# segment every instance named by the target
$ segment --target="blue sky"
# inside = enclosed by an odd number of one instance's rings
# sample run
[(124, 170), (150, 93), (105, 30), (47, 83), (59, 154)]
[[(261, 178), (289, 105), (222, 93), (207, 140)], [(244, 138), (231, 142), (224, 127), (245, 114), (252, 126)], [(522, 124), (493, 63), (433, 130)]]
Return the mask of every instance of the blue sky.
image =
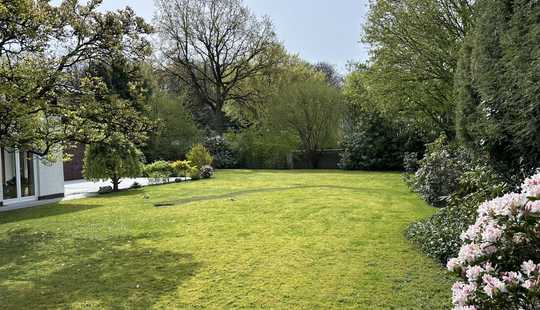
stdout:
[[(258, 15), (268, 15), (273, 21), (279, 40), (283, 42), (289, 52), (296, 53), (305, 59), (311, 62), (325, 61), (337, 66), (340, 71), (344, 72), (347, 61), (352, 60), (362, 61), (368, 59), (367, 48), (359, 43), (363, 23), (368, 10), (368, 0), (243, 0)], [(152, 20), (154, 13), (154, 4), (152, 0), (103, 0), (102, 9), (111, 10), (122, 8), (128, 5), (148, 21)]]

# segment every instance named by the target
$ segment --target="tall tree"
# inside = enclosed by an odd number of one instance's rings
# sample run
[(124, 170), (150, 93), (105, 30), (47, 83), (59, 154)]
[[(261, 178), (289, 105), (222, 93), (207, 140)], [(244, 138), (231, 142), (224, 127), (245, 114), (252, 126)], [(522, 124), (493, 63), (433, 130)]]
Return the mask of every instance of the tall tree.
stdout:
[(470, 27), (473, 13), (472, 0), (405, 0), (401, 1), (385, 0), (374, 0), (372, 4), (362, 41), (371, 45), (370, 73), (367, 75), (370, 92), (382, 109), (395, 117), (401, 117), (415, 124), (420, 128), (428, 128), (436, 136), (442, 131), (450, 137), (454, 137), (454, 102), (453, 93), (454, 73), (463, 39)]
[(343, 82), (343, 78), (338, 71), (337, 71), (335, 66), (331, 64), (324, 62), (318, 62), (313, 66), (315, 70), (324, 74), (325, 79), (329, 85), (333, 86), (334, 87), (339, 88), (342, 86)]
[(88, 62), (119, 55), (132, 59), (141, 58), (149, 54), (151, 50), (145, 35), (151, 32), (151, 28), (129, 8), (115, 12), (97, 13), (100, 0), (92, 0), (83, 5), (76, 0), (65, 0), (57, 7), (46, 1), (23, 0), (15, 1), (1, 0), (0, 8), (0, 144), (26, 149), (45, 155), (54, 147), (68, 141), (89, 142), (102, 140), (112, 132), (119, 133), (133, 141), (142, 141), (148, 128), (141, 114), (127, 102), (118, 100), (111, 102), (101, 100), (108, 92), (106, 85), (97, 77), (81, 74)]
[(162, 44), (162, 55), (165, 61), (165, 68), (189, 85), (204, 104), (210, 108), (214, 115), (214, 129), (219, 133), (225, 132), (225, 105), (232, 100), (238, 104), (247, 104), (254, 95), (251, 89), (242, 86), (250, 79), (259, 76), (266, 69), (274, 64), (275, 57), (268, 57), (277, 47), (272, 25), (268, 17), (258, 18), (239, 0), (156, 0), (157, 12), (156, 21)]
[(166, 160), (171, 161), (183, 159), (191, 146), (202, 141), (203, 131), (198, 128), (190, 112), (186, 106), (186, 95), (175, 95), (163, 92), (158, 92), (150, 101), (152, 107), (151, 116), (159, 125), (157, 131), (151, 135), (151, 139), (143, 150), (147, 161)]
[(314, 72), (311, 67), (299, 65), (291, 68), (289, 73), (281, 80), (281, 85), (266, 107), (265, 121), (273, 131), (289, 131), (296, 136), (306, 159), (313, 168), (317, 168), (321, 152), (324, 148), (337, 146), (342, 122), (343, 110), (342, 97), (340, 91), (326, 82), (324, 75), (319, 72)]
[[(474, 30), (468, 36), (459, 64), (459, 69), (456, 76), (456, 91), (458, 95), (458, 133), (461, 141), (478, 150), (487, 152), (496, 168), (505, 175), (521, 175), (522, 178), (540, 166), (540, 4), (536, 1), (519, 0), (515, 1), (503, 0), (479, 0), (477, 4), (477, 17)], [(518, 179), (515, 183), (522, 181)]]

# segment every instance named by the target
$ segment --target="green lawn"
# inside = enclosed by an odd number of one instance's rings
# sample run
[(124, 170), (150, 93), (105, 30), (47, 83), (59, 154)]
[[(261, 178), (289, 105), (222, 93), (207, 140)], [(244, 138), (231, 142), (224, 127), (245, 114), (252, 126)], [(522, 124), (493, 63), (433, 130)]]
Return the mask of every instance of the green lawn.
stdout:
[[(157, 186), (43, 207), (0, 213), (0, 302), (2, 309), (74, 308), (155, 309), (186, 308), (280, 308), (441, 309), (449, 307), (451, 279), (440, 266), (417, 251), (402, 235), (408, 223), (435, 212), (408, 190), (397, 173), (373, 173), (330, 171), (262, 171), (238, 170), (218, 172), (214, 179), (194, 182)], [(173, 205), (157, 209), (153, 204)]]

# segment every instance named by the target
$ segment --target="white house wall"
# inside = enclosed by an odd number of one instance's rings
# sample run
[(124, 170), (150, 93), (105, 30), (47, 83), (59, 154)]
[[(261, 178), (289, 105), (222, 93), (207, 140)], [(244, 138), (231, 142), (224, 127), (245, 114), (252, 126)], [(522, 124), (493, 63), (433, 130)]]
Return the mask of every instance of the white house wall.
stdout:
[(54, 198), (62, 197), (64, 192), (64, 185), (63, 162), (59, 160), (55, 162), (50, 162), (43, 160), (38, 160), (39, 164), (38, 173), (38, 187), (39, 199), (43, 199)]

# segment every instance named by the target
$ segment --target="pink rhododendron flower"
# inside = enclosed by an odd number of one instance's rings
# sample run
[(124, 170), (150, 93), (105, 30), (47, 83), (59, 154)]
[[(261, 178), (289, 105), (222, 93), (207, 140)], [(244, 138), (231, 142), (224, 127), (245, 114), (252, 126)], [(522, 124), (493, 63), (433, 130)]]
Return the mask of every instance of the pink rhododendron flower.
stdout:
[(447, 263), (447, 269), (451, 272), (456, 272), (460, 267), (461, 269), (461, 262), (456, 258), (451, 258)]
[(488, 224), (484, 229), (481, 236), (484, 241), (493, 243), (498, 241), (501, 237), (503, 232), (501, 228), (498, 225), (494, 224)]
[(480, 216), (487, 216), (491, 217), (492, 214), (499, 216), (510, 216), (517, 212), (522, 206), (526, 203), (527, 199), (523, 194), (517, 193), (510, 193), (503, 196), (486, 202), (481, 205), (478, 211)]
[(529, 279), (523, 282), (522, 287), (526, 288), (528, 290), (536, 289), (540, 284), (540, 278), (535, 278), (537, 279)]
[(467, 240), (474, 241), (476, 237), (480, 234), (481, 224), (483, 224), (479, 221), (476, 222), (476, 223), (470, 226), (469, 227), (468, 229), (461, 234), (461, 238), (463, 241)]
[(493, 254), (497, 252), (497, 247), (489, 243), (482, 243), (481, 246), (482, 253), (485, 255), (489, 255)]
[(501, 292), (505, 292), (506, 291), (506, 287), (505, 283), (497, 278), (487, 274), (482, 277), (482, 278), (484, 285), (484, 291), (488, 296), (492, 298), (492, 297)]
[(491, 262), (486, 262), (483, 266), (484, 269), (486, 273), (490, 273), (494, 271), (495, 271), (495, 269), (492, 264)]
[(540, 195), (540, 174), (537, 174), (525, 180), (523, 184), (522, 185), (522, 192), (528, 197), (539, 197)]
[(522, 281), (522, 277), (521, 273), (517, 272), (504, 272), (502, 276), (503, 281), (508, 285), (515, 285)]
[(523, 233), (517, 233), (512, 237), (512, 241), (517, 244), (523, 243), (529, 240), (528, 239)]
[(528, 212), (535, 213), (540, 213), (540, 200), (536, 201), (530, 202), (527, 204), (527, 208)]
[(469, 282), (476, 282), (479, 277), (484, 271), (484, 270), (482, 267), (478, 266), (471, 266), (466, 269), (466, 276)]
[[(540, 302), (535, 296), (540, 290), (540, 265), (533, 261), (538, 259), (538, 252), (537, 235), (540, 222), (540, 173), (524, 181), (522, 188), (522, 193), (511, 193), (495, 199), (482, 203), (478, 209), (478, 216), (476, 222), (460, 235), (463, 242), (457, 257), (448, 261), (447, 266), (449, 270), (457, 273), (464, 278), (464, 282), (458, 282), (452, 287), (454, 309), (506, 309), (511, 303), (524, 309), (540, 309)], [(514, 261), (522, 262), (521, 265), (511, 265)]]
[(476, 285), (474, 284), (466, 284), (462, 282), (457, 282), (453, 285), (452, 290), (453, 293), (452, 297), (453, 303), (457, 305), (465, 305), (468, 301), (470, 296), (474, 293), (476, 289)]
[(459, 252), (458, 257), (461, 261), (468, 263), (475, 261), (476, 259), (482, 255), (482, 253), (481, 249), (479, 245), (474, 243), (469, 244), (463, 245)]

